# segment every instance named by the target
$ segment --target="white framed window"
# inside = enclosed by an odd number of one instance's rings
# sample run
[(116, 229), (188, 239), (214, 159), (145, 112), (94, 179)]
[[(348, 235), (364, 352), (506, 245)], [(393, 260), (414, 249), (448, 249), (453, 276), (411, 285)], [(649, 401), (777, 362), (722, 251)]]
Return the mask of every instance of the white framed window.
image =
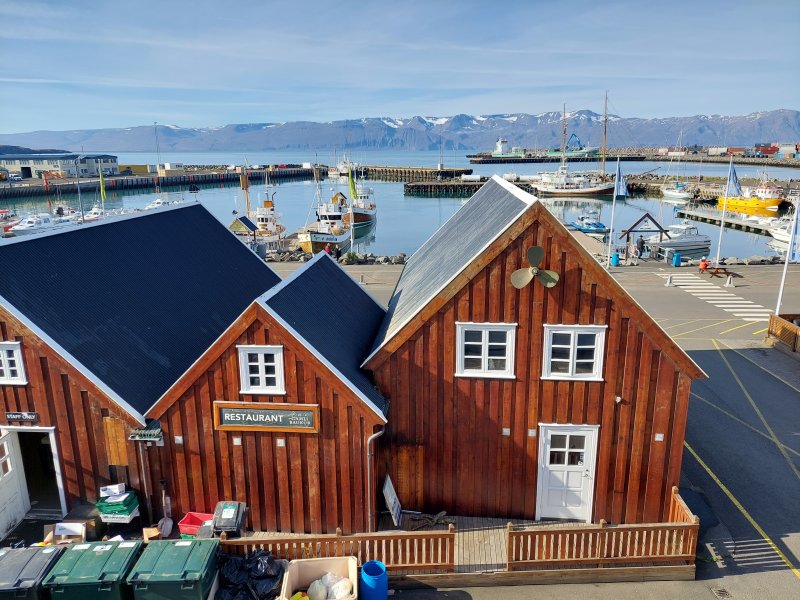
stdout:
[(23, 385), (27, 383), (22, 356), (21, 344), (18, 342), (0, 342), (0, 384), (10, 384)]
[(543, 357), (542, 378), (547, 379), (578, 379), (598, 381), (602, 381), (602, 374), (606, 326), (586, 325), (544, 325), (545, 336)]
[(514, 378), (515, 337), (516, 323), (509, 324), (499, 323), (456, 323), (457, 328), (456, 375), (467, 377), (496, 378)]
[(10, 473), (13, 468), (11, 455), (10, 442), (7, 440), (0, 444), (0, 481)]
[(238, 346), (239, 367), (240, 375), (240, 393), (247, 394), (285, 394), (283, 359), (283, 346), (261, 346), (249, 345), (247, 346)]

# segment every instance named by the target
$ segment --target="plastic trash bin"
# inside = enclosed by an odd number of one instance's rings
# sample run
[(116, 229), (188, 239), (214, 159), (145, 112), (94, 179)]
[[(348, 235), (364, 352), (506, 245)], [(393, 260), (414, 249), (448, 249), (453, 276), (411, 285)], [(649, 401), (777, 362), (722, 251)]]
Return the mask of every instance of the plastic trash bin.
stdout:
[(125, 583), (125, 578), (140, 552), (142, 545), (141, 541), (131, 541), (113, 542), (80, 543), (69, 545), (44, 580), (43, 586), (49, 590), (53, 600), (130, 600), (132, 596), (131, 588)]
[(0, 600), (24, 599), (31, 600), (40, 600), (49, 598), (49, 594), (40, 587), (42, 580), (61, 555), (62, 547), (51, 547), (9, 548), (0, 548)]
[(133, 590), (135, 600), (205, 600), (214, 583), (218, 570), (219, 540), (170, 540), (150, 542), (128, 575), (127, 580)]
[(311, 583), (329, 572), (342, 577), (348, 577), (352, 583), (353, 589), (352, 600), (358, 600), (358, 578), (357, 561), (355, 557), (336, 557), (332, 558), (300, 559), (291, 561), (284, 577), (280, 595), (278, 600), (288, 600), (298, 591), (306, 591)]
[(681, 255), (679, 252), (675, 252), (673, 256), (672, 265), (674, 267), (681, 267), (682, 262)]
[(247, 512), (247, 507), (245, 503), (234, 501), (221, 501), (216, 504), (213, 519), (213, 529), (216, 534), (226, 532), (229, 537), (236, 537), (240, 536), (244, 523)]
[(619, 252), (614, 252), (611, 254), (611, 258), (610, 262), (611, 266), (619, 266), (620, 264)]
[(382, 562), (373, 560), (363, 563), (360, 578), (360, 594), (362, 600), (388, 600), (388, 577), (385, 565)]
[(200, 527), (213, 520), (214, 514), (191, 512), (187, 512), (186, 514), (178, 523), (179, 530), (181, 534), (197, 536)]

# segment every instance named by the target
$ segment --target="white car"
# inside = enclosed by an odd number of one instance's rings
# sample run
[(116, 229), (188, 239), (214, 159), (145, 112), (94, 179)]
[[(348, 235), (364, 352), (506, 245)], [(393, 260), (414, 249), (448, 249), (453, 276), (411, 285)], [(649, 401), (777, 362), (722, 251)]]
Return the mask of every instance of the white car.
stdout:
[(10, 174), (7, 178), (11, 181), (22, 181), (23, 179), (21, 175), (17, 174)]

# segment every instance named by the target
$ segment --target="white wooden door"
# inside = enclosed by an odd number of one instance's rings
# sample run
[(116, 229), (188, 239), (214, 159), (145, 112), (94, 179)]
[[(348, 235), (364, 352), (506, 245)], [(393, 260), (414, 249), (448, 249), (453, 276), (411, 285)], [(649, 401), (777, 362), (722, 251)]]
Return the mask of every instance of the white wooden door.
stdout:
[(591, 522), (594, 487), (597, 438), (597, 427), (582, 425), (541, 425), (539, 456), (539, 470), (537, 492), (537, 519), (550, 518)]
[(30, 504), (21, 456), (17, 431), (11, 431), (0, 436), (0, 537), (4, 536), (22, 520), (30, 508)]

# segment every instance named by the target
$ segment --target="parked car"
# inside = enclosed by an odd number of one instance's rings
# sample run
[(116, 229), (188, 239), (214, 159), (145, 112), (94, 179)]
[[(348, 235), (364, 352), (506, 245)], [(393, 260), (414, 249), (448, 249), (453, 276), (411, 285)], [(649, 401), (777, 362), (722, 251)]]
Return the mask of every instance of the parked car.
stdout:
[(10, 174), (7, 178), (11, 181), (22, 181), (23, 179), (21, 175), (17, 174)]

